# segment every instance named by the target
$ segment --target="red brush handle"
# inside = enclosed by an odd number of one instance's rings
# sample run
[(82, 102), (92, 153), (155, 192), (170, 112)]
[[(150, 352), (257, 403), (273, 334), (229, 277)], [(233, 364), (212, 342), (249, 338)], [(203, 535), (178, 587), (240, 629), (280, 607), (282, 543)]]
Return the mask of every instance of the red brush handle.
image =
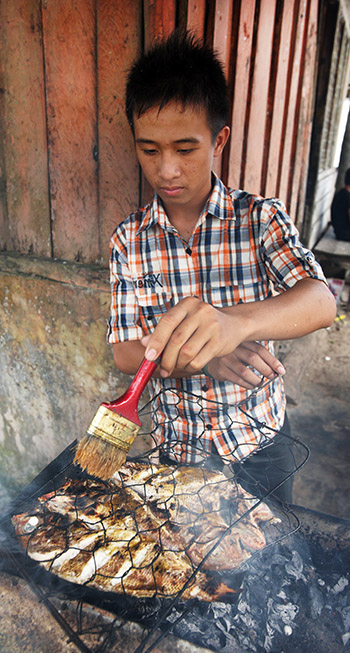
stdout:
[(121, 415), (134, 423), (139, 425), (141, 424), (137, 412), (138, 404), (140, 397), (152, 375), (159, 363), (159, 359), (155, 362), (144, 359), (143, 360), (134, 378), (129, 387), (121, 397), (110, 403), (102, 403), (102, 406), (104, 406), (116, 413)]

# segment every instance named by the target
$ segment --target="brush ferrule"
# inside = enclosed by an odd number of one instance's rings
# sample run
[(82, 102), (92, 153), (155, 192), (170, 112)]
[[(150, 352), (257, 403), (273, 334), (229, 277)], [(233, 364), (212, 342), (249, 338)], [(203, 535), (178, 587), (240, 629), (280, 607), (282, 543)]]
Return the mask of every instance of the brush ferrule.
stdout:
[(128, 452), (138, 432), (140, 427), (136, 424), (120, 415), (101, 405), (95, 415), (87, 431), (88, 434), (97, 437), (111, 445), (115, 446), (124, 451)]

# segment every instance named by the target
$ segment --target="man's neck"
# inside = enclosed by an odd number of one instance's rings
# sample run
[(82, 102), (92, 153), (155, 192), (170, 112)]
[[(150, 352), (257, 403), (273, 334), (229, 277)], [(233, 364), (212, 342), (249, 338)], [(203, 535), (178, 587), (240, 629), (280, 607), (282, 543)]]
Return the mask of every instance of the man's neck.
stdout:
[[(192, 235), (199, 218), (200, 213), (197, 212), (193, 215), (188, 209), (185, 213), (177, 212), (176, 215), (172, 214), (171, 216), (168, 215), (169, 220), (171, 223), (177, 230), (182, 238), (187, 242), (189, 241)], [(189, 212), (191, 214), (189, 217)]]

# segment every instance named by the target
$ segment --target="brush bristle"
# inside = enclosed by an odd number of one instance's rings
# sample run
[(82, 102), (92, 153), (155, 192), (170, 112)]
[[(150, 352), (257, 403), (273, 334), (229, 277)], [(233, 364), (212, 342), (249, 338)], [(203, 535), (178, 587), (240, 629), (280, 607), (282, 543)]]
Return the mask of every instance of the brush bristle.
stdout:
[(113, 445), (107, 443), (99, 438), (92, 435), (85, 435), (78, 444), (77, 450), (75, 455), (74, 462), (78, 464), (90, 474), (104, 480), (109, 480), (120, 468), (126, 460), (126, 452)]

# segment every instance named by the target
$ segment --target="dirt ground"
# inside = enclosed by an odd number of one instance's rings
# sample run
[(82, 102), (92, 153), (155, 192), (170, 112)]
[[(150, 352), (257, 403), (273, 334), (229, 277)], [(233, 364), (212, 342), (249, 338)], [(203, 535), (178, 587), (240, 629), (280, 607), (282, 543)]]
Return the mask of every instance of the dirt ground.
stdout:
[[(287, 369), (285, 380), (287, 392), (292, 396), (287, 405), (293, 436), (298, 438), (310, 448), (310, 457), (306, 465), (295, 475), (293, 500), (296, 504), (339, 517), (350, 519), (350, 416), (349, 390), (350, 386), (350, 312), (346, 305), (338, 304), (338, 318), (330, 328), (321, 330), (314, 334), (293, 342), (283, 361)], [(345, 286), (342, 297), (346, 299), (350, 286)], [(280, 358), (283, 360), (283, 344)]]

